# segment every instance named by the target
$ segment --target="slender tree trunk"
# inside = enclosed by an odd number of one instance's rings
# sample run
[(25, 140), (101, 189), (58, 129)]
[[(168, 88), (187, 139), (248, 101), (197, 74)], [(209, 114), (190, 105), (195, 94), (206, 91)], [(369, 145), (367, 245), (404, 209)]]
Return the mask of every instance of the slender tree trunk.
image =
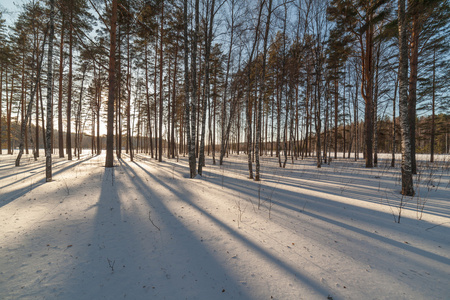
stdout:
[(253, 63), (253, 56), (258, 42), (259, 30), (262, 12), (265, 0), (263, 0), (260, 5), (257, 25), (255, 31), (255, 36), (252, 49), (247, 65), (248, 70), (247, 71), (247, 93), (245, 102), (246, 104), (247, 133), (247, 151), (248, 159), (249, 179), (253, 179), (252, 153), (252, 105), (250, 101), (251, 89), (252, 85), (251, 84), (251, 72), (252, 68), (251, 67)]
[(128, 27), (127, 34), (127, 78), (126, 82), (127, 94), (127, 143), (129, 151), (130, 159), (132, 162), (133, 160), (133, 149), (132, 138), (131, 117), (131, 67), (130, 60), (131, 62), (130, 49), (130, 30)]
[(162, 3), (161, 19), (160, 36), (160, 70), (159, 74), (160, 76), (160, 85), (159, 89), (160, 93), (159, 98), (159, 152), (158, 161), (161, 162), (162, 160), (162, 135), (163, 113), (163, 61), (164, 63), (163, 56), (163, 50), (164, 28), (164, 0)]
[(343, 93), (343, 115), (343, 148), (343, 158), (345, 158), (346, 146), (346, 75), (344, 71)]
[[(123, 140), (122, 135), (123, 131), (122, 126), (122, 115), (121, 111), (122, 99), (122, 84), (120, 84), (122, 81), (122, 55), (121, 44), (122, 38), (121, 34), (122, 32), (120, 22), (118, 22), (116, 31), (117, 33), (117, 57), (115, 75), (116, 73), (115, 100), (115, 117), (114, 121), (115, 125), (115, 135), (116, 155), (117, 159), (121, 159), (122, 147), (122, 142)], [(126, 139), (126, 153), (128, 153), (128, 139)]]
[(368, 16), (369, 20), (369, 25), (365, 33), (365, 50), (362, 54), (362, 64), (363, 77), (362, 75), (363, 83), (361, 86), (363, 97), (365, 101), (364, 132), (365, 140), (365, 154), (366, 168), (373, 168), (373, 56), (373, 26), (370, 22), (371, 22), (371, 16)]
[(41, 119), (41, 123), (43, 140), (44, 152), (46, 148), (46, 130), (44, 113), (43, 96), (42, 89), (42, 85), (39, 85), (40, 106)]
[(147, 123), (149, 135), (149, 145), (152, 159), (154, 157), (153, 148), (152, 125), (151, 127), (151, 108), (150, 99), (149, 84), (148, 63), (148, 43), (146, 43), (145, 48), (145, 75), (146, 85), (145, 83), (146, 91), (146, 99), (147, 119), (148, 117)]
[(54, 0), (50, 0), (50, 29), (48, 47), (48, 53), (47, 60), (48, 58), (47, 83), (47, 111), (46, 146), (45, 154), (46, 158), (46, 182), (52, 181), (52, 143), (53, 121), (53, 108), (52, 89), (53, 69), (52, 63), (53, 55), (53, 47), (54, 25)]
[[(420, 21), (417, 14), (418, 13), (414, 13), (412, 19), (410, 54), (410, 74), (409, 83), (408, 106), (408, 115), (410, 130), (409, 130), (411, 146), (411, 170), (412, 174), (417, 174), (416, 157), (415, 153), (416, 151), (416, 144), (415, 140), (416, 130), (416, 114), (417, 92), (418, 65), (419, 47)], [(409, 0), (410, 6), (414, 5), (411, 0)]]
[(116, 86), (116, 81), (115, 77), (116, 73), (115, 59), (116, 41), (116, 28), (117, 14), (118, 0), (112, 0), (112, 4), (110, 26), (110, 40), (109, 59), (108, 82), (109, 80), (108, 96), (108, 100), (107, 127), (107, 135), (106, 158), (105, 167), (109, 168), (114, 166), (114, 159), (113, 155), (114, 149), (114, 105)]
[(393, 100), (393, 112), (392, 131), (392, 152), (391, 167), (394, 168), (395, 166), (395, 162), (396, 142), (396, 130), (395, 126), (396, 122), (396, 100), (398, 85), (398, 78), (397, 76), (395, 83), (394, 95)]
[(399, 42), (399, 95), (400, 117), (402, 133), (402, 164), (401, 168), (402, 178), (402, 195), (413, 196), (414, 194), (412, 172), (412, 162), (410, 126), (408, 115), (408, 59), (407, 36), (405, 9), (405, 0), (398, 0), (398, 20)]
[(210, 101), (209, 96), (210, 98), (210, 53), (212, 40), (215, 8), (215, 0), (212, 0), (210, 10), (209, 25), (206, 26), (205, 33), (206, 37), (205, 50), (205, 93), (203, 98), (202, 109), (202, 123), (200, 143), (199, 161), (198, 168), (198, 174), (202, 176), (202, 169), (205, 164), (205, 148), (206, 114), (207, 106)]
[(68, 160), (72, 160), (72, 156), (71, 133), (71, 125), (72, 95), (72, 83), (73, 77), (72, 73), (73, 65), (72, 59), (73, 53), (73, 13), (70, 9), (70, 20), (69, 43), (69, 64), (68, 83), (68, 87), (67, 110), (67, 121), (66, 144), (66, 152), (68, 156)]
[(433, 51), (433, 64), (432, 85), (432, 118), (431, 131), (430, 152), (430, 162), (434, 162), (434, 154), (435, 134), (435, 94), (436, 88), (435, 79), (436, 59), (436, 48), (434, 48)]
[[(9, 102), (8, 99), (8, 90), (6, 85), (6, 90), (7, 118), (7, 144), (8, 150), (7, 148), (7, 153), (12, 155), (13, 154), (12, 149), (12, 139), (11, 141), (12, 133), (11, 125), (12, 119), (12, 104), (13, 100), (14, 84), (14, 67), (12, 67), (11, 80), (11, 84)], [(6, 84), (7, 82), (7, 76), (6, 78)]]
[(58, 141), (59, 157), (64, 159), (64, 152), (63, 129), (63, 122), (62, 109), (63, 87), (63, 73), (64, 51), (64, 35), (65, 15), (63, 12), (61, 21), (60, 48), (60, 53), (59, 76), (59, 80), (58, 103)]
[(374, 139), (374, 148), (373, 150), (374, 160), (373, 162), (375, 167), (377, 166), (378, 162), (378, 104), (379, 82), (379, 71), (380, 49), (380, 44), (378, 44), (377, 48), (375, 72), (375, 78), (374, 99), (373, 103), (374, 109), (373, 123), (374, 133), (373, 141)]
[[(39, 136), (39, 119), (40, 121), (39, 115), (39, 111), (40, 107), (39, 102), (40, 98), (39, 97), (39, 93), (41, 89), (41, 85), (40, 78), (37, 84), (36, 95), (36, 108), (35, 113), (36, 119), (35, 136), (35, 140), (36, 144), (35, 145), (35, 149), (34, 153), (35, 159), (39, 157), (39, 148), (40, 143)], [(12, 98), (12, 93), (11, 95), (11, 100)], [(13, 88), (13, 87), (14, 86), (10, 87)]]
[(264, 38), (263, 45), (263, 52), (262, 71), (260, 87), (260, 96), (258, 100), (257, 107), (256, 133), (255, 154), (256, 163), (255, 164), (255, 181), (260, 181), (260, 147), (261, 141), (260, 143), (261, 138), (262, 114), (262, 103), (264, 100), (265, 93), (266, 71), (266, 62), (269, 32), (270, 28), (270, 23), (272, 11), (272, 0), (268, 0), (268, 6), (267, 19)]
[(100, 155), (102, 150), (101, 145), (100, 126), (100, 116), (102, 100), (102, 86), (100, 80), (100, 75), (99, 73), (97, 92), (97, 100), (96, 98), (97, 104), (96, 110), (97, 122), (97, 155)]
[[(226, 73), (225, 78), (222, 105), (221, 130), (221, 148), (219, 161), (219, 165), (223, 165), (223, 160), (226, 150), (225, 144), (226, 144), (229, 137), (229, 132), (227, 132), (225, 126), (227, 118), (226, 114), (227, 100), (228, 85), (230, 69), (232, 49), (234, 40), (234, 23), (235, 1), (231, 1), (231, 17), (230, 40), (228, 52)], [(228, 117), (231, 119), (231, 115)], [(230, 125), (230, 119), (228, 123)], [(227, 126), (228, 129), (231, 126)]]
[(171, 136), (171, 140), (170, 142), (172, 146), (171, 147), (171, 154), (172, 158), (175, 158), (175, 128), (174, 130), (176, 123), (175, 119), (176, 101), (176, 95), (177, 87), (176, 89), (178, 66), (178, 34), (177, 37), (175, 49), (175, 59), (174, 66), (173, 85), (173, 89), (172, 94), (173, 92), (172, 99), (172, 117)]
[[(22, 74), (21, 101), (21, 123), (25, 122), (24, 121), (25, 116), (26, 112), (25, 105), (25, 99), (26, 95), (25, 90), (25, 59), (26, 61), (25, 55), (25, 51), (23, 51), (22, 58)], [(25, 139), (26, 144), (25, 146), (26, 152), (28, 155), (27, 140), (27, 135)], [(1, 139), (1, 128), (0, 130), (0, 141)], [(0, 107), (1, 105), (1, 95), (0, 97)], [(2, 93), (0, 87), (0, 94)], [(0, 148), (2, 148), (1, 145), (1, 141), (0, 144)], [(1, 114), (1, 108), (0, 110), (0, 116)], [(1, 126), (1, 121), (0, 123), (0, 128)], [(2, 82), (1, 78), (0, 82)], [(0, 153), (1, 155), (1, 151), (0, 149)], [(27, 133), (27, 131), (24, 132)]]
[[(196, 174), (195, 142), (195, 105), (191, 104), (190, 95), (190, 85), (191, 87), (189, 72), (189, 51), (188, 26), (188, 21), (187, 17), (188, 13), (188, 0), (184, 0), (183, 4), (184, 4), (183, 16), (184, 26), (184, 64), (185, 72), (184, 76), (185, 82), (185, 129), (186, 133), (187, 143), (189, 154), (189, 160), (190, 178), (194, 178)], [(195, 68), (196, 62), (196, 48), (198, 29), (198, 16), (199, 2), (200, 1), (196, 0), (195, 7), (196, 30), (194, 34), (194, 47), (192, 56), (193, 62), (192, 66)], [(193, 84), (194, 90), (196, 84), (194, 75), (193, 79)], [(193, 129), (191, 133), (191, 124), (194, 130)], [(193, 124), (190, 123), (194, 120)]]
[[(3, 116), (2, 111), (2, 100), (3, 88), (3, 84), (1, 84), (3, 81), (3, 75), (4, 69), (2, 64), (0, 64), (0, 155), (3, 154), (2, 151), (1, 140), (2, 142), (2, 120)], [(21, 123), (23, 124), (24, 120), (23, 119)], [(25, 110), (25, 109), (23, 106), (23, 110)]]
[(157, 39), (155, 39), (155, 53), (154, 74), (154, 119), (155, 147), (155, 160), (159, 159), (158, 158), (158, 146), (159, 142), (158, 137), (158, 124), (157, 103), (157, 70), (158, 64), (157, 66), (158, 58), (158, 46)]
[[(37, 87), (39, 81), (42, 64), (43, 58), (41, 59), (40, 60), (38, 56), (37, 59), (37, 65), (38, 65), (36, 77), (33, 87), (33, 83), (32, 81), (30, 97), (31, 98), (27, 108), (27, 113), (24, 121), (21, 125), (21, 133), (19, 145), (19, 152), (15, 162), (16, 167), (20, 165), (20, 161), (23, 154), (24, 142), (25, 137), (25, 133), (27, 126), (28, 122), (30, 121), (29, 129), (31, 126), (31, 117), (34, 100), (34, 97)], [(45, 45), (48, 31), (49, 27), (47, 27), (44, 37), (42, 48), (43, 49)], [(44, 50), (41, 52), (43, 53), (45, 51)]]
[(335, 128), (334, 135), (334, 158), (337, 159), (337, 154), (338, 136), (338, 97), (339, 93), (338, 92), (338, 88), (339, 84), (337, 66), (335, 69), (334, 88), (334, 124)]

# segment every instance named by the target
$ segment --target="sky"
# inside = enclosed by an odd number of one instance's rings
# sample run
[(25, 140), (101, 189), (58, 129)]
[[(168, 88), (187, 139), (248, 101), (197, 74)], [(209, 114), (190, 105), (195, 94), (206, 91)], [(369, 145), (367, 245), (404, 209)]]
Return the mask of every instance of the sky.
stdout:
[(6, 21), (6, 25), (11, 26), (9, 25), (13, 25), (13, 23), (17, 16), (20, 10), (20, 6), (22, 5), (23, 1), (21, 0), (5, 0), (0, 3), (0, 9), (3, 13), (3, 17)]

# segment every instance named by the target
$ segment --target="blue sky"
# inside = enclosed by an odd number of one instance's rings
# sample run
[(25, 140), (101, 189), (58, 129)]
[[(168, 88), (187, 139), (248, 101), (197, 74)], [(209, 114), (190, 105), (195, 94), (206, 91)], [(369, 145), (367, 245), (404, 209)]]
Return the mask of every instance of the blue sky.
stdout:
[(20, 10), (20, 6), (22, 5), (23, 1), (21, 0), (5, 0), (0, 2), (0, 9), (3, 13), (3, 17), (6, 21), (7, 26), (8, 25), (12, 25), (18, 14)]

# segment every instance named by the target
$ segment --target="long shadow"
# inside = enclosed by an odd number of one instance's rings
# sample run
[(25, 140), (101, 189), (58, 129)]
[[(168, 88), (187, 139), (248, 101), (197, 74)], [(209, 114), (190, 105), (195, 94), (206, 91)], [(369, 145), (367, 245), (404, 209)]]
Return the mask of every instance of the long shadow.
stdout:
[[(238, 295), (244, 299), (249, 299), (251, 298), (240, 284), (235, 281), (226, 278), (232, 278), (234, 274), (230, 274), (217, 261), (209, 250), (205, 248), (205, 244), (188, 228), (168, 208), (164, 202), (170, 200), (161, 198), (158, 194), (157, 190), (152, 189), (148, 182), (144, 182), (143, 178), (133, 170), (132, 166), (123, 160), (119, 160), (121, 168), (119, 169), (132, 181), (136, 191), (146, 200), (152, 212), (152, 220), (156, 220), (160, 227), (162, 240), (171, 239), (172, 235), (183, 239), (179, 241), (174, 241), (176, 248), (184, 254), (180, 266), (173, 261), (166, 261), (164, 254), (160, 259), (160, 268), (166, 272), (170, 272), (170, 269), (175, 269), (174, 273), (182, 274), (184, 269), (188, 269), (190, 274), (198, 274), (199, 278), (191, 281), (191, 284), (195, 287), (195, 291), (187, 292), (192, 298), (198, 298), (211, 299), (219, 297), (222, 289)], [(181, 199), (193, 197), (187, 191), (179, 192), (173, 189), (158, 178), (143, 168), (138, 163), (134, 163), (161, 186), (169, 190)], [(210, 278), (214, 281), (223, 279), (227, 282), (216, 282), (217, 288), (211, 291), (211, 282), (203, 282), (206, 277), (213, 276), (218, 273), (218, 278)], [(186, 282), (179, 281), (171, 283), (172, 289), (178, 290), (181, 287), (176, 284), (181, 284), (182, 288), (185, 289)], [(169, 293), (167, 297), (171, 298), (175, 297)], [(166, 252), (171, 251), (167, 249)]]
[[(374, 233), (327, 217), (323, 215), (316, 214), (302, 208), (300, 203), (287, 199), (301, 199), (301, 194), (281, 188), (284, 185), (296, 186), (291, 184), (279, 183), (280, 187), (266, 187), (271, 191), (265, 194), (276, 193), (281, 200), (273, 203), (286, 209), (307, 215), (311, 217), (325, 222), (368, 237), (373, 239), (409, 252), (441, 262), (450, 266), (450, 259), (415, 247), (410, 244), (406, 244)], [(393, 218), (390, 214), (369, 209), (345, 203), (345, 204), (330, 200), (326, 198), (308, 195), (308, 201), (313, 202), (321, 207), (315, 209), (326, 212), (335, 212), (346, 207), (348, 211), (354, 210), (358, 212), (354, 217), (358, 217), (357, 221), (369, 224), (373, 226), (385, 223), (393, 224), (388, 221)], [(225, 175), (222, 175), (227, 178), (223, 183), (223, 187), (253, 198), (257, 197), (258, 183), (252, 182), (247, 182), (239, 183), (235, 180), (231, 183), (232, 178)], [(318, 192), (339, 196), (337, 193), (324, 192), (324, 190), (310, 187), (301, 186), (301, 188)], [(220, 188), (221, 184), (213, 181), (208, 182), (215, 184)], [(365, 197), (371, 197), (367, 193)], [(154, 180), (159, 180), (155, 176)]]
[[(0, 194), (0, 208), (10, 203), (16, 199), (37, 188), (46, 183), (45, 176), (45, 166), (38, 167), (43, 169), (42, 173), (35, 173), (25, 177), (20, 178), (18, 181), (11, 183), (7, 185), (3, 186), (3, 188), (10, 186), (20, 181), (32, 178), (32, 177), (36, 178), (41, 178), (34, 182), (29, 186), (18, 189), (13, 190), (9, 192)], [(93, 158), (94, 157), (87, 157), (87, 158), (75, 162), (70, 164), (71, 163), (68, 161), (62, 164), (69, 164), (63, 168), (59, 168), (59, 163), (53, 171), (53, 176), (58, 175), (75, 167)], [(11, 174), (10, 176), (15, 176), (15, 174)], [(28, 171), (24, 171), (25, 173)]]
[[(308, 210), (303, 210), (296, 206), (281, 202), (276, 204), (286, 208), (308, 216), (345, 229), (354, 232), (372, 239), (398, 248), (402, 250), (405, 250), (418, 255), (429, 258), (438, 262), (444, 263), (450, 267), (450, 259), (446, 257), (420, 249), (411, 245), (388, 238), (363, 229), (342, 222), (325, 216), (314, 213)], [(335, 206), (335, 212), (338, 208), (332, 201), (322, 198), (311, 196), (308, 198), (316, 198), (317, 203), (328, 205), (331, 207)], [(379, 224), (379, 222), (371, 222), (371, 215), (373, 219), (373, 213), (367, 212), (362, 220), (367, 220), (368, 223)], [(358, 214), (361, 214), (361, 210), (367, 210), (363, 208), (357, 207), (355, 208), (358, 209)], [(346, 204), (345, 206), (350, 206)]]
[(229, 232), (231, 232), (236, 239), (250, 248), (254, 252), (264, 257), (269, 262), (278, 266), (308, 286), (316, 292), (325, 298), (328, 293), (323, 286), (322, 286), (314, 279), (306, 274), (303, 274), (288, 263), (280, 260), (264, 249), (255, 243), (247, 239), (247, 238), (237, 231), (213, 216), (207, 211), (197, 205), (191, 198), (186, 195), (186, 191), (180, 192), (170, 186), (165, 182), (161, 180), (138, 163), (134, 162), (134, 164), (142, 170), (156, 182), (160, 185), (174, 193), (178, 199), (183, 200), (193, 208), (200, 212), (204, 216), (214, 223), (220, 228), (222, 228)]
[[(65, 299), (100, 299), (104, 298), (106, 292), (102, 288), (109, 281), (115, 280), (114, 286), (118, 287), (129, 281), (124, 280), (120, 271), (126, 266), (123, 259), (119, 259), (116, 249), (126, 249), (120, 241), (122, 225), (121, 206), (118, 191), (121, 188), (115, 178), (116, 173), (115, 168), (103, 168), (100, 185), (100, 195), (98, 199), (92, 199), (93, 203), (86, 211), (95, 210), (95, 217), (89, 220), (91, 223), (88, 228), (88, 232), (81, 233), (81, 238), (82, 244), (76, 246), (72, 251), (77, 251), (73, 256), (77, 255), (77, 264), (73, 266), (69, 276), (66, 279), (61, 295)], [(127, 253), (119, 253), (124, 257), (133, 257)], [(115, 277), (114, 272), (121, 274)], [(85, 289), (87, 285), (90, 289)]]
[[(360, 201), (374, 203), (394, 209), (398, 207), (397, 202), (400, 202), (401, 197), (400, 193), (392, 195), (388, 192), (395, 192), (392, 187), (394, 178), (397, 171), (390, 168), (385, 169), (377, 168), (370, 171), (374, 176), (366, 175), (361, 179), (362, 181), (355, 181), (355, 173), (368, 170), (363, 170), (359, 167), (350, 167), (345, 164), (349, 161), (341, 161), (338, 166), (325, 166), (321, 169), (312, 169), (302, 168), (303, 164), (296, 164), (297, 168), (289, 169), (282, 169), (274, 175), (267, 171), (270, 166), (263, 167), (263, 182), (265, 182), (293, 187), (301, 187), (332, 195), (349, 197)], [(438, 199), (432, 202), (428, 201), (426, 193), (420, 199), (425, 202), (425, 211), (431, 215), (446, 217), (450, 217), (450, 203), (446, 206), (444, 201)], [(412, 199), (402, 209), (406, 211), (417, 212), (419, 208), (415, 205), (417, 194), (416, 198)], [(326, 183), (320, 189), (316, 188), (317, 182), (322, 182)], [(379, 184), (378, 187), (370, 181), (377, 180)], [(390, 201), (387, 200), (394, 195), (394, 200)], [(387, 195), (383, 194), (383, 190), (389, 193)], [(303, 184), (299, 186), (299, 178)], [(382, 173), (381, 179), (377, 174)], [(268, 165), (274, 165), (272, 161)], [(314, 182), (314, 185), (307, 182)], [(339, 174), (335, 174), (337, 169)], [(369, 183), (364, 186), (364, 182)], [(388, 177), (389, 173), (392, 178)]]
[[(91, 236), (86, 241), (90, 246), (84, 247), (85, 251), (78, 254), (80, 263), (76, 266), (65, 287), (64, 299), (101, 299), (111, 292), (104, 289), (112, 289), (116, 298), (145, 299), (224, 299), (233, 291), (236, 298), (251, 299), (246, 290), (235, 281), (226, 279), (232, 277), (215, 259), (205, 246), (165, 205), (164, 201), (142, 176), (137, 174), (130, 165), (122, 160), (118, 160), (118, 167), (105, 169), (101, 182), (101, 191), (99, 199), (88, 210), (96, 209)], [(160, 231), (147, 219), (142, 219), (143, 211), (147, 206), (151, 211), (153, 220), (159, 225)], [(128, 191), (133, 191), (133, 195), (140, 195), (139, 200), (133, 199)], [(221, 273), (226, 275), (215, 278), (215, 275)], [(172, 240), (172, 236), (180, 238), (182, 240)], [(180, 255), (167, 255), (172, 251)], [(86, 285), (92, 288), (88, 290), (84, 289)]]

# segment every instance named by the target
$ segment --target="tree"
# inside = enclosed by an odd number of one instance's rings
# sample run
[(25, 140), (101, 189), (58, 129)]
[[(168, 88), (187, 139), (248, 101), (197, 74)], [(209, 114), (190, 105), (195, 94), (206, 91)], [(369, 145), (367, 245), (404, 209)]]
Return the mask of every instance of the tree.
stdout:
[(411, 148), (410, 129), (408, 117), (408, 100), (407, 96), (408, 82), (408, 59), (407, 36), (405, 5), (405, 0), (398, 0), (398, 20), (399, 46), (399, 102), (400, 118), (402, 134), (402, 163), (401, 167), (402, 183), (402, 195), (410, 196), (414, 196), (411, 160)]
[[(184, 85), (185, 97), (185, 128), (189, 154), (189, 160), (190, 178), (194, 178), (196, 174), (195, 140), (196, 122), (196, 116), (195, 103), (197, 87), (196, 79), (197, 79), (196, 65), (197, 43), (197, 39), (199, 27), (199, 0), (195, 0), (195, 28), (193, 40), (193, 51), (191, 59), (192, 67), (191, 71), (189, 67), (189, 56), (190, 52), (188, 30), (188, 0), (184, 0), (183, 4), (184, 4), (183, 16), (184, 26), (184, 75), (185, 81)], [(191, 79), (190, 72), (192, 72), (192, 84)], [(192, 98), (191, 95), (191, 89), (192, 91)]]
[[(203, 98), (202, 111), (202, 127), (201, 136), (199, 157), (198, 174), (202, 176), (202, 168), (205, 163), (204, 145), (205, 147), (205, 134), (206, 116), (207, 104), (210, 100), (210, 64), (211, 56), (210, 58), (212, 40), (213, 36), (213, 31), (214, 17), (216, 12), (215, 9), (215, 0), (212, 0), (211, 6), (208, 9), (210, 13), (209, 19), (209, 23), (205, 29), (205, 66), (205, 94)], [(207, 22), (208, 24), (208, 17)]]
[[(260, 142), (261, 138), (262, 114), (262, 103), (265, 97), (266, 65), (267, 49), (270, 26), (270, 22), (272, 13), (272, 0), (268, 0), (267, 14), (267, 18), (265, 26), (265, 32), (263, 42), (262, 72), (261, 79), (259, 97), (257, 105), (256, 133), (255, 150), (255, 158), (256, 162), (255, 171), (255, 181), (260, 181)], [(263, 5), (264, 1), (260, 3)]]
[[(66, 26), (66, 21), (65, 14), (62, 14), (60, 24), (60, 50), (59, 57), (60, 61), (59, 68), (59, 80), (58, 103), (58, 143), (59, 157), (62, 158), (64, 157), (64, 148), (63, 127), (63, 117), (62, 113), (63, 101), (63, 75), (64, 67), (63, 69), (64, 63), (64, 41)], [(65, 9), (62, 6), (63, 1), (57, 1), (60, 5), (59, 10)]]
[(4, 18), (3, 17), (1, 10), (0, 13), (0, 154), (2, 154), (2, 117), (3, 119), (2, 110), (2, 106), (3, 82), (4, 64), (5, 66), (7, 60), (6, 45), (5, 22), (6, 22)]
[(367, 168), (373, 168), (373, 108), (374, 77), (375, 75), (374, 61), (375, 25), (379, 23), (389, 15), (390, 7), (386, 5), (389, 1), (383, 0), (357, 1), (351, 1), (333, 0), (328, 9), (328, 13), (329, 19), (336, 22), (337, 28), (341, 31), (343, 35), (348, 35), (354, 41), (361, 59), (361, 91), (365, 104), (364, 130), (365, 140), (365, 160)]
[[(24, 120), (21, 125), (21, 133), (19, 145), (19, 152), (15, 162), (15, 166), (17, 167), (20, 165), (20, 161), (23, 154), (24, 143), (25, 137), (25, 130), (26, 132), (28, 122), (31, 118), (32, 111), (34, 98), (38, 85), (40, 78), (41, 69), (43, 60), (44, 47), (47, 39), (48, 27), (45, 32), (43, 41), (42, 46), (41, 57), (37, 57), (37, 65), (36, 76), (32, 82), (31, 87), (30, 100), (27, 107), (27, 112)], [(36, 161), (36, 156), (34, 156), (34, 157)]]
[[(412, 68), (409, 80), (409, 110), (410, 126), (413, 131), (416, 127), (416, 109), (425, 113), (431, 113), (431, 127), (428, 132), (430, 135), (430, 161), (434, 160), (436, 129), (435, 117), (438, 111), (442, 111), (441, 107), (446, 97), (444, 90), (447, 81), (445, 77), (445, 69), (449, 67), (447, 58), (450, 48), (448, 40), (449, 29), (450, 9), (448, 1), (416, 1), (411, 4), (410, 12), (412, 21), (412, 29), (410, 46), (411, 50), (410, 61), (416, 67)], [(413, 148), (412, 160), (413, 158), (412, 166), (413, 174), (415, 174), (416, 168), (414, 149)], [(416, 136), (415, 132), (410, 134), (413, 140)]]
[(106, 156), (105, 167), (109, 168), (114, 167), (114, 159), (113, 155), (114, 147), (114, 104), (116, 88), (116, 59), (115, 55), (116, 51), (117, 20), (118, 0), (112, 0), (111, 10), (110, 25), (110, 39), (109, 56), (108, 79), (109, 84), (108, 89), (107, 116), (107, 133)]
[(54, 0), (50, 0), (50, 28), (48, 46), (48, 54), (47, 58), (48, 62), (47, 67), (47, 117), (46, 140), (46, 147), (45, 151), (46, 157), (46, 182), (52, 181), (52, 143), (53, 121), (53, 114), (52, 87), (53, 69), (52, 65), (53, 53), (53, 46), (54, 24)]

